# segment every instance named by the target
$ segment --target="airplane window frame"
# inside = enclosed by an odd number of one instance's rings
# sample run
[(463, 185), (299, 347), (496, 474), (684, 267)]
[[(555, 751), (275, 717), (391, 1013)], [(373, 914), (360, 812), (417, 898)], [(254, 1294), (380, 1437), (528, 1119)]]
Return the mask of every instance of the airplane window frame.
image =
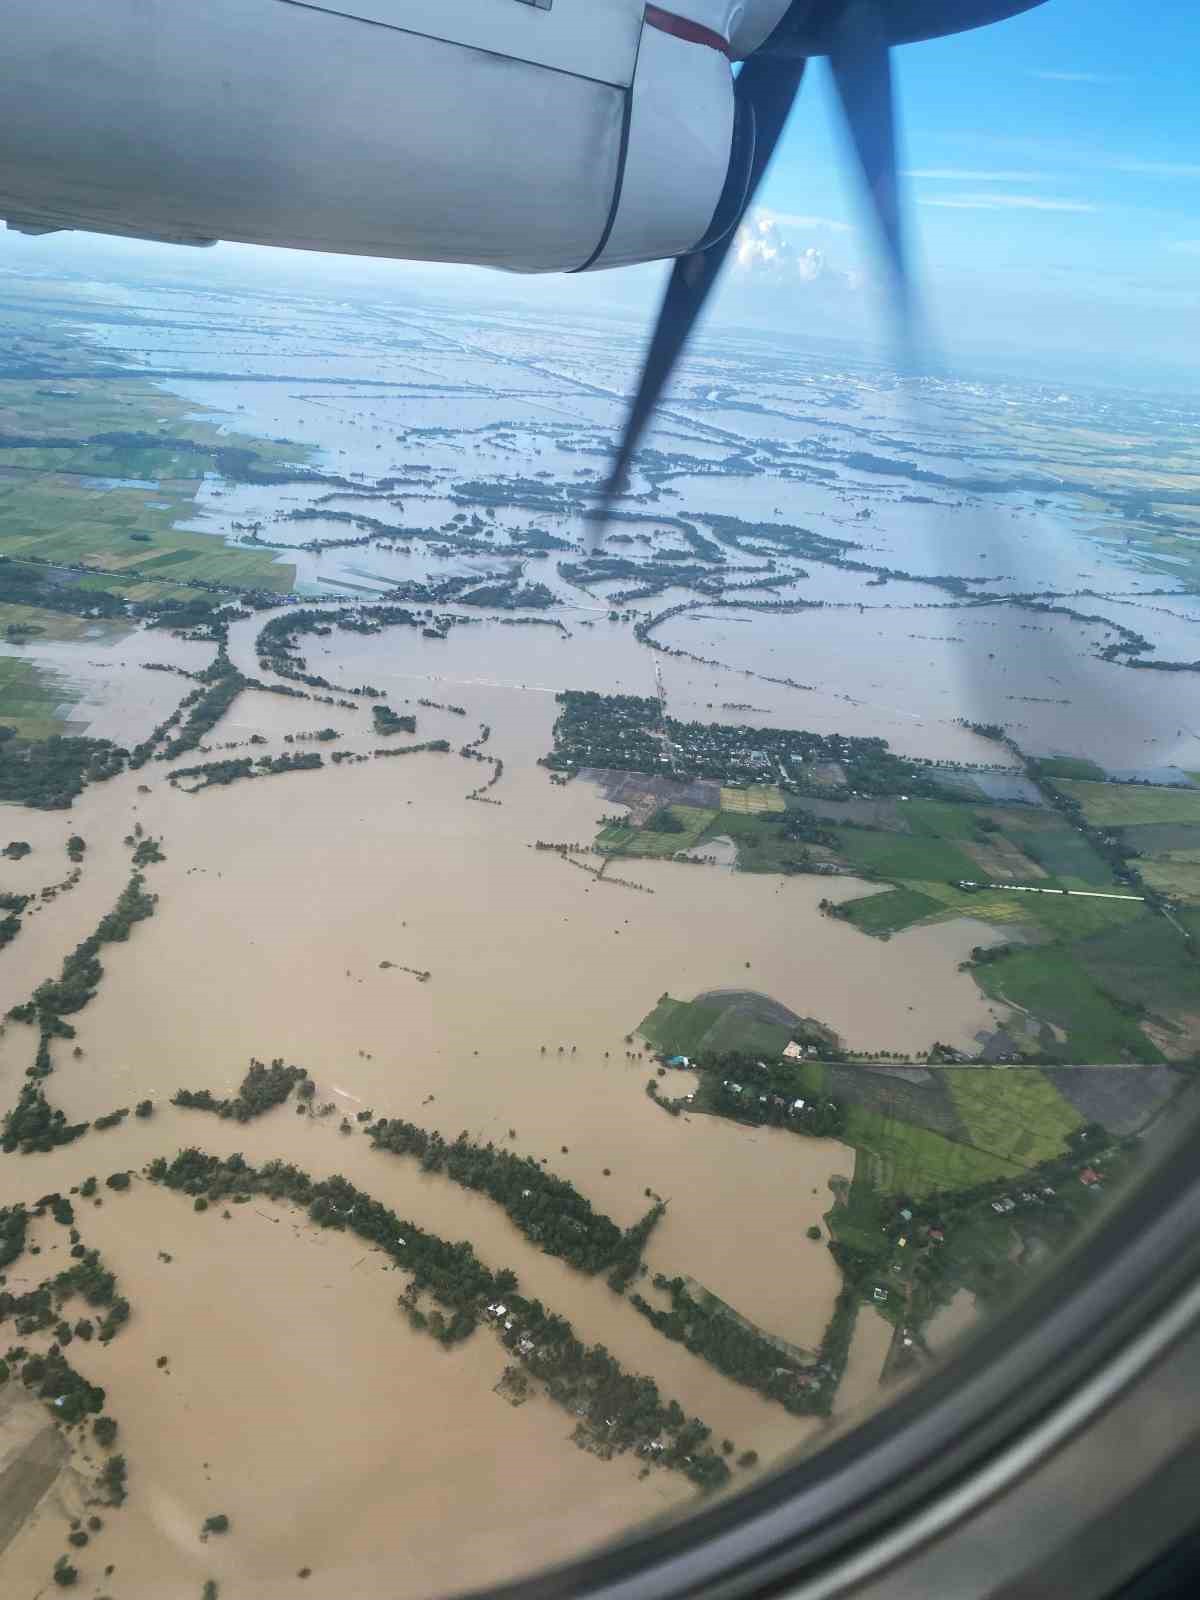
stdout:
[[(936, 1370), (818, 1450), (737, 1493), (572, 1563), (487, 1591), (503, 1600), (562, 1600), (566, 1595), (604, 1600), (675, 1600), (702, 1595), (727, 1600), (786, 1591), (805, 1598), (860, 1593), (887, 1569), (894, 1575), (929, 1540), (956, 1529), (969, 1540), (972, 1516), (1022, 1481), (1036, 1483), (1039, 1468), (1074, 1440), (1094, 1451), (1089, 1432), (1144, 1382), (1169, 1388), (1182, 1432), (1200, 1457), (1200, 1209), (1200, 1116), (1193, 1110), (1146, 1159), (1146, 1166), (1065, 1257), (1058, 1259), (1011, 1305), (990, 1319)], [(1126, 1428), (1128, 1465), (1148, 1483), (1180, 1457), (1180, 1437)], [(1135, 1574), (1078, 1560), (1068, 1588), (1020, 1588), (1013, 1596), (1109, 1594)], [(1142, 1529), (1156, 1557), (1189, 1530), (1174, 1499), (1162, 1497)], [(1078, 1533), (1079, 1506), (1064, 1506), (1063, 1541)], [(980, 1587), (945, 1592), (944, 1600), (1009, 1591)], [(1031, 1549), (1028, 1561), (1052, 1561), (1059, 1551)]]

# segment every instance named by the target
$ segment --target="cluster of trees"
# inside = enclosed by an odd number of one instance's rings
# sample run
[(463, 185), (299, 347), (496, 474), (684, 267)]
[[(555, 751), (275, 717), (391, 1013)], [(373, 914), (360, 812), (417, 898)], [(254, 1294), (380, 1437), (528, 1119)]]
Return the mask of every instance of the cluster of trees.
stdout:
[(685, 1346), (727, 1376), (777, 1402), (793, 1413), (828, 1415), (836, 1385), (827, 1382), (831, 1374), (823, 1362), (800, 1361), (777, 1342), (756, 1329), (714, 1299), (700, 1300), (691, 1294), (684, 1279), (654, 1275), (654, 1287), (670, 1295), (670, 1310), (657, 1309), (635, 1292), (630, 1302), (666, 1337)]
[[(725, 1051), (701, 1058), (692, 1064), (701, 1074), (703, 1108), (753, 1123), (784, 1127), (815, 1137), (839, 1137), (846, 1129), (846, 1108), (840, 1101), (818, 1094), (807, 1088), (803, 1066), (784, 1060), (765, 1062), (743, 1052)], [(821, 1048), (824, 1059), (838, 1059), (843, 1052), (822, 1040)], [(803, 1110), (793, 1110), (796, 1099), (804, 1099)]]
[(98, 1415), (103, 1409), (106, 1395), (103, 1388), (89, 1383), (70, 1365), (57, 1344), (52, 1344), (44, 1356), (30, 1353), (20, 1346), (9, 1348), (4, 1359), (2, 1376), (6, 1381), (14, 1370), (30, 1393), (50, 1407), (57, 1422), (68, 1426), (81, 1421), (89, 1414)]
[(101, 921), (95, 931), (64, 959), (59, 979), (48, 979), (38, 986), (30, 1000), (9, 1010), (7, 1015), (14, 1020), (39, 1026), (39, 1039), (34, 1063), (13, 1107), (5, 1116), (0, 1137), (0, 1147), (6, 1152), (43, 1152), (77, 1139), (88, 1130), (88, 1122), (69, 1125), (63, 1112), (50, 1106), (37, 1080), (51, 1073), (50, 1039), (73, 1037), (75, 1028), (63, 1018), (83, 1007), (94, 995), (103, 974), (98, 952), (105, 943), (127, 940), (134, 924), (152, 915), (158, 897), (145, 893), (143, 876), (135, 870), (114, 907)]
[[(652, 1379), (627, 1374), (602, 1346), (585, 1347), (576, 1337), (569, 1322), (519, 1294), (517, 1278), (508, 1268), (493, 1272), (480, 1261), (467, 1241), (451, 1244), (407, 1221), (339, 1176), (317, 1182), (292, 1165), (276, 1161), (255, 1170), (238, 1154), (223, 1160), (194, 1149), (179, 1152), (172, 1161), (157, 1157), (147, 1168), (147, 1177), (183, 1193), (214, 1201), (260, 1193), (303, 1206), (319, 1226), (349, 1230), (386, 1252), (412, 1279), (401, 1303), (413, 1328), (429, 1332), (447, 1347), (469, 1336), (492, 1308), (503, 1303), (507, 1313), (500, 1332), (515, 1359), (543, 1382), (550, 1397), (582, 1418), (576, 1431), (580, 1443), (607, 1453), (635, 1448), (680, 1471), (702, 1487), (718, 1487), (729, 1475), (724, 1461), (706, 1443), (710, 1430), (671, 1401), (664, 1405)], [(424, 1293), (439, 1303), (428, 1315), (417, 1304)]]
[(391, 757), (424, 752), (449, 753), (450, 749), (449, 741), (444, 739), (436, 739), (410, 746), (402, 747), (374, 748), (372, 754), (377, 757)]
[(4, 1116), (0, 1147), (6, 1153), (46, 1153), (58, 1146), (73, 1142), (87, 1132), (89, 1123), (68, 1124), (63, 1110), (50, 1107), (39, 1083), (27, 1081), (19, 1091), (16, 1105)]
[(368, 1131), (375, 1147), (419, 1160), (423, 1171), (443, 1173), (461, 1186), (484, 1193), (504, 1209), (516, 1226), (545, 1253), (563, 1258), (580, 1271), (588, 1273), (629, 1268), (629, 1277), (639, 1264), (646, 1239), (666, 1208), (657, 1203), (637, 1225), (623, 1232), (611, 1218), (594, 1210), (590, 1202), (570, 1182), (547, 1171), (535, 1159), (498, 1148), (490, 1141), (485, 1145), (473, 1143), (464, 1131), (453, 1142), (397, 1117), (375, 1122)]
[[(668, 753), (672, 775), (740, 783), (773, 780), (784, 763), (789, 786), (803, 786), (800, 763), (838, 763), (846, 774), (845, 786), (862, 794), (943, 793), (936, 780), (921, 765), (892, 754), (884, 739), (786, 729), (664, 720), (657, 698), (622, 695), (608, 696), (588, 691), (566, 691), (557, 697), (562, 709), (554, 726), (554, 749), (541, 764), (570, 773), (588, 765), (651, 773), (661, 771)], [(784, 835), (828, 844), (832, 835), (807, 813), (790, 813), (787, 825), (798, 831)], [(670, 745), (663, 746), (660, 728)]]
[(785, 812), (779, 831), (785, 839), (819, 845), (824, 849), (837, 850), (839, 846), (838, 836), (827, 824), (825, 820), (806, 810), (799, 808)]
[(257, 758), (232, 758), (175, 769), (170, 775), (172, 785), (182, 779), (200, 778), (187, 792), (194, 793), (211, 786), (227, 786), (237, 781), (304, 770), (317, 770), (325, 765), (320, 752), (287, 752), (277, 757), (264, 756)]
[(44, 576), (37, 566), (0, 556), (0, 602), (36, 607), (40, 609), (70, 615), (109, 618), (125, 616), (126, 604), (122, 598), (102, 589), (86, 589), (79, 585)]
[[(338, 688), (322, 676), (308, 672), (307, 663), (296, 642), (302, 634), (328, 635), (334, 626), (352, 632), (375, 633), (389, 626), (418, 626), (417, 617), (405, 607), (383, 604), (364, 608), (347, 608), (343, 611), (291, 608), (270, 620), (259, 633), (256, 640), (256, 649), (262, 669), (315, 689), (334, 690)], [(374, 686), (365, 685), (339, 692), (361, 694), (370, 698), (380, 698), (383, 692)]]
[[(300, 1084), (302, 1093), (311, 1082), (304, 1068), (285, 1064), (282, 1058), (274, 1058), (269, 1066), (253, 1058), (236, 1096), (217, 1100), (208, 1089), (194, 1090), (178, 1089), (171, 1104), (186, 1108), (203, 1110), (243, 1123), (263, 1114), (286, 1100), (294, 1087)], [(314, 1085), (303, 1098), (311, 1099)]]
[(385, 704), (377, 704), (372, 707), (372, 713), (375, 733), (380, 737), (399, 733), (416, 734), (416, 716), (411, 714), (396, 714)]
[(660, 740), (651, 732), (661, 713), (656, 698), (627, 695), (606, 696), (592, 691), (564, 691), (556, 697), (561, 708), (553, 729), (554, 750), (541, 763), (554, 770), (574, 771), (581, 767), (596, 766), (648, 772), (658, 771), (663, 750)]
[(44, 1036), (73, 1037), (73, 1029), (62, 1021), (63, 1016), (80, 1010), (94, 995), (103, 974), (98, 952), (105, 943), (126, 941), (137, 922), (152, 916), (158, 897), (145, 892), (143, 875), (135, 870), (112, 910), (101, 921), (94, 932), (63, 960), (60, 978), (43, 980), (29, 1001), (10, 1009), (7, 1016), (18, 1021), (38, 1024)]
[(0, 892), (0, 933), (0, 951), (15, 938), (22, 926), (21, 915), (32, 896), (10, 892)]
[[(522, 584), (517, 577), (513, 577), (479, 585), (459, 596), (459, 604), (476, 606), (493, 606), (499, 609), (544, 609), (556, 603), (552, 591), (542, 583)], [(554, 548), (570, 548), (561, 541), (554, 541)], [(548, 541), (553, 536), (543, 535)]]
[(21, 1256), (25, 1249), (29, 1219), (29, 1214), (24, 1205), (19, 1203), (11, 1206), (0, 1207), (0, 1273)]
[(228, 710), (238, 695), (251, 682), (230, 661), (225, 645), (221, 643), (214, 663), (197, 675), (206, 685), (193, 691), (181, 701), (181, 709), (188, 708), (186, 717), (179, 732), (162, 748), (163, 759), (172, 759), (197, 747)]
[(26, 740), (14, 736), (0, 740), (0, 800), (45, 810), (68, 809), (87, 783), (103, 781), (124, 770), (127, 752), (106, 739), (54, 735), (44, 740)]

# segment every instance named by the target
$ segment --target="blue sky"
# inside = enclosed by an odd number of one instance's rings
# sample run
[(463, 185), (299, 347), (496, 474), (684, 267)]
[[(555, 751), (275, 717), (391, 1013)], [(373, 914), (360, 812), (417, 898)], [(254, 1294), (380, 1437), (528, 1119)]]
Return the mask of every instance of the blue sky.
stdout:
[[(1200, 371), (1200, 6), (1187, 0), (1052, 0), (995, 27), (895, 52), (911, 250), (938, 349), (963, 365), (979, 358), (1050, 378), (1089, 377), (1125, 384), (1194, 384)], [(824, 61), (813, 64), (759, 202), (778, 253), (728, 272), (712, 309), (714, 318), (876, 342), (883, 336), (877, 270)], [(243, 275), (257, 284), (387, 294), (416, 290), (483, 303), (498, 297), (567, 314), (605, 307), (650, 320), (656, 308), (664, 269), (653, 267), (559, 279), (521, 279), (470, 269), (356, 261), (225, 245), (200, 253), (65, 234), (34, 242), (0, 234), (0, 268), (60, 266), (78, 272), (128, 264), (199, 284)]]
[[(1200, 9), (1184, 0), (1053, 0), (997, 26), (896, 51), (904, 169), (908, 171), (909, 221), (914, 256), (930, 289), (931, 320), (951, 348), (1058, 352), (1073, 359), (1108, 354), (1124, 369), (1200, 368)], [(765, 207), (786, 217), (817, 219), (784, 226), (790, 238), (822, 249), (830, 260), (871, 270), (827, 72), (815, 64), (761, 197)]]

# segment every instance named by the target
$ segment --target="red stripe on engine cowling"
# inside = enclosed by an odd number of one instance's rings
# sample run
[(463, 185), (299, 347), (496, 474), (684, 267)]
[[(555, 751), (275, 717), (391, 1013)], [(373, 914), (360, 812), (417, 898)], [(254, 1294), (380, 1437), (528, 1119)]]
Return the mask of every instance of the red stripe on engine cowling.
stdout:
[(723, 36), (706, 26), (649, 3), (644, 10), (644, 22), (648, 25), (678, 38), (714, 49), (731, 59), (731, 46)]

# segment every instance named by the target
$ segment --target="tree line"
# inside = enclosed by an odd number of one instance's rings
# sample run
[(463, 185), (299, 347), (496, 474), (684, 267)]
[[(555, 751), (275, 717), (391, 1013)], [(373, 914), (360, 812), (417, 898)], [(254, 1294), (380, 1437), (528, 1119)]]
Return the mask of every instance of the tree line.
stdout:
[[(256, 1193), (302, 1206), (318, 1226), (351, 1231), (386, 1252), (412, 1279), (400, 1303), (412, 1326), (450, 1346), (470, 1336), (483, 1319), (490, 1319), (516, 1360), (544, 1384), (547, 1395), (577, 1416), (575, 1442), (602, 1455), (634, 1450), (680, 1472), (701, 1488), (719, 1487), (730, 1476), (726, 1463), (708, 1443), (711, 1431), (697, 1418), (688, 1418), (675, 1401), (664, 1402), (653, 1379), (626, 1373), (603, 1346), (584, 1346), (569, 1323), (536, 1300), (525, 1300), (512, 1270), (493, 1271), (482, 1264), (468, 1242), (449, 1243), (407, 1221), (339, 1176), (317, 1182), (293, 1165), (275, 1161), (255, 1170), (239, 1154), (223, 1160), (194, 1149), (152, 1161), (146, 1171), (150, 1180), (207, 1202), (246, 1199)], [(437, 1309), (427, 1315), (417, 1303), (423, 1294), (437, 1302)]]

